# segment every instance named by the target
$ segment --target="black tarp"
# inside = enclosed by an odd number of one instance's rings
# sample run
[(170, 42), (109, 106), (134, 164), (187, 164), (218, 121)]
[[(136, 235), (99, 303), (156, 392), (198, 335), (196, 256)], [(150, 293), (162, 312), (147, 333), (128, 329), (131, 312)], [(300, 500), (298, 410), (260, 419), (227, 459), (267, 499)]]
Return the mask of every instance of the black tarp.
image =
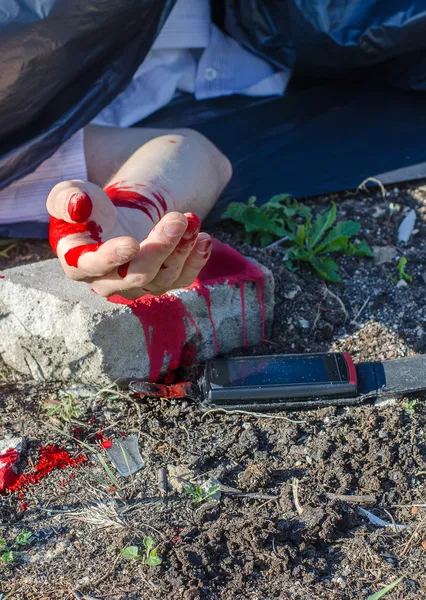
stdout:
[[(286, 68), (295, 76), (284, 99), (249, 99), (236, 96), (197, 103), (190, 97), (182, 97), (144, 122), (148, 125), (193, 126), (209, 136), (231, 157), (236, 175), (211, 218), (217, 218), (229, 198), (243, 200), (254, 193), (264, 200), (274, 193), (286, 192), (302, 196), (356, 187), (365, 177), (381, 175), (385, 182), (425, 176), (426, 98), (421, 92), (426, 89), (426, 4), (420, 1), (384, 0), (339, 0), (212, 0), (214, 20), (232, 37), (279, 68)], [(77, 130), (85, 125), (128, 84), (174, 4), (174, 0), (25, 0), (2, 0), (0, 10), (0, 188), (31, 171)], [(46, 232), (30, 223), (17, 227), (0, 227), (0, 235), (37, 236)]]

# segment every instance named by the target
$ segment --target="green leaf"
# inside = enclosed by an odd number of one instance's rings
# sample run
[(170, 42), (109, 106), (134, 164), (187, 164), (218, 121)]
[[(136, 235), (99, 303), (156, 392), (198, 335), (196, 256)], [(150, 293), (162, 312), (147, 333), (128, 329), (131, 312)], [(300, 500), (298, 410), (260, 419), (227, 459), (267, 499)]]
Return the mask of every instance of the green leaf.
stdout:
[(378, 600), (398, 585), (404, 578), (404, 576), (402, 576), (398, 578), (398, 579), (391, 583), (386, 586), (377, 592), (369, 596), (366, 600)]
[[(279, 194), (271, 197), (267, 204), (281, 204), (281, 203), (290, 201), (291, 202), (292, 200), (291, 195), (287, 194)], [(293, 202), (297, 202), (297, 200), (293, 200)]]
[(155, 547), (155, 540), (152, 536), (148, 536), (143, 540), (143, 544), (149, 554), (150, 550)]
[(156, 550), (155, 550), (151, 552), (151, 553), (146, 559), (145, 561), (148, 566), (157, 566), (161, 565), (163, 561), (160, 557), (156, 555)]
[(310, 220), (312, 216), (312, 212), (310, 208), (302, 203), (299, 203), (298, 208), (298, 212), (299, 216), (306, 219), (306, 220)]
[(295, 238), (295, 242), (299, 247), (303, 247), (305, 239), (306, 234), (306, 230), (304, 225), (300, 225), (297, 230), (296, 236)]
[(321, 277), (333, 283), (341, 283), (341, 279), (338, 273), (338, 266), (334, 260), (328, 257), (322, 258), (314, 257), (310, 262), (315, 270), (319, 273)]
[[(349, 238), (359, 232), (360, 228), (360, 224), (354, 221), (343, 221), (336, 224), (334, 228), (328, 232), (322, 243), (316, 248), (316, 253), (332, 251), (328, 249), (329, 246), (334, 244), (333, 252), (340, 247), (345, 247)], [(341, 240), (337, 245), (335, 243)]]
[(32, 533), (23, 529), (20, 534), (18, 534), (16, 538), (15, 543), (21, 545), (25, 545), (29, 543), (32, 537)]
[(336, 219), (337, 211), (336, 206), (333, 202), (331, 209), (328, 211), (319, 215), (318, 216), (313, 224), (309, 233), (309, 247), (314, 248), (320, 241), (324, 235), (327, 230), (333, 225)]
[(274, 241), (274, 237), (275, 237), (273, 234), (261, 232), (259, 237), (260, 247), (264, 247), (267, 246)]
[(139, 560), (141, 559), (141, 555), (139, 553), (139, 548), (136, 546), (127, 546), (120, 551), (120, 553), (123, 559), (128, 560)]
[(355, 243), (349, 243), (346, 253), (349, 255), (360, 256), (373, 257), (374, 253), (373, 252), (365, 240)]
[(397, 268), (400, 280), (403, 279), (409, 282), (410, 283), (412, 283), (413, 279), (413, 277), (405, 272), (405, 267), (407, 263), (407, 260), (405, 256), (401, 256), (398, 263)]
[(3, 563), (9, 564), (15, 562), (16, 562), (20, 559), (21, 555), (22, 554), (17, 552), (11, 551), (6, 551), (8, 552), (3, 552), (1, 555), (1, 559)]
[(0, 551), (1, 551), (7, 548), (7, 544), (5, 540), (4, 539), (0, 539)]

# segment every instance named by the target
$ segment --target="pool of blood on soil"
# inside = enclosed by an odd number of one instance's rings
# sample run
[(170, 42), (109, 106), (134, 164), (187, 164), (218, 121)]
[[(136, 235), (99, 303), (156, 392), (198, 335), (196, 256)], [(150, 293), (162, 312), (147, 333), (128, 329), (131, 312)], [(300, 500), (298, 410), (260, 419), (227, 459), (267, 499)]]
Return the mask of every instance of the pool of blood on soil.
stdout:
[(39, 461), (31, 472), (19, 475), (15, 481), (5, 489), (9, 492), (19, 491), (22, 498), (24, 490), (32, 485), (37, 484), (55, 469), (64, 469), (68, 467), (74, 468), (79, 464), (87, 461), (87, 457), (83, 455), (73, 459), (66, 450), (53, 445), (48, 446), (39, 446), (40, 456)]

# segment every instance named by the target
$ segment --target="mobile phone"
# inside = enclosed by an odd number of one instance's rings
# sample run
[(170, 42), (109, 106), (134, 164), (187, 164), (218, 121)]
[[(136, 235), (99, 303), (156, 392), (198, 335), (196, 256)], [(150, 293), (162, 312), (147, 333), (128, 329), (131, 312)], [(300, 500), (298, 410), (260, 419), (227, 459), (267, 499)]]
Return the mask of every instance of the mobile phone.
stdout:
[(233, 407), (261, 406), (296, 405), (304, 404), (311, 406), (320, 399), (324, 399), (324, 404), (333, 404), (332, 399), (345, 399), (357, 397), (357, 372), (349, 353), (279, 355), (221, 358), (208, 361), (205, 366), (204, 375), (200, 382), (204, 407), (214, 406)]

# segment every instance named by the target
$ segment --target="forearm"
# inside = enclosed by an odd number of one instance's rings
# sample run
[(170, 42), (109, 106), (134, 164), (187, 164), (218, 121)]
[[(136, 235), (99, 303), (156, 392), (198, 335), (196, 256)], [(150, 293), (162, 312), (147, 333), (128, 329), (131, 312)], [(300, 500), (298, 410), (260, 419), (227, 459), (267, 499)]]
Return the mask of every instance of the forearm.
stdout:
[[(207, 138), (192, 130), (175, 130), (164, 135), (164, 130), (141, 129), (123, 130), (96, 127), (86, 130), (86, 154), (90, 180), (99, 185), (110, 187), (140, 185), (145, 186), (147, 196), (158, 190), (166, 202), (168, 210), (177, 210), (183, 212), (193, 211), (202, 218), (206, 216), (231, 177), (232, 169), (228, 160)], [(116, 168), (121, 161), (121, 167)]]

